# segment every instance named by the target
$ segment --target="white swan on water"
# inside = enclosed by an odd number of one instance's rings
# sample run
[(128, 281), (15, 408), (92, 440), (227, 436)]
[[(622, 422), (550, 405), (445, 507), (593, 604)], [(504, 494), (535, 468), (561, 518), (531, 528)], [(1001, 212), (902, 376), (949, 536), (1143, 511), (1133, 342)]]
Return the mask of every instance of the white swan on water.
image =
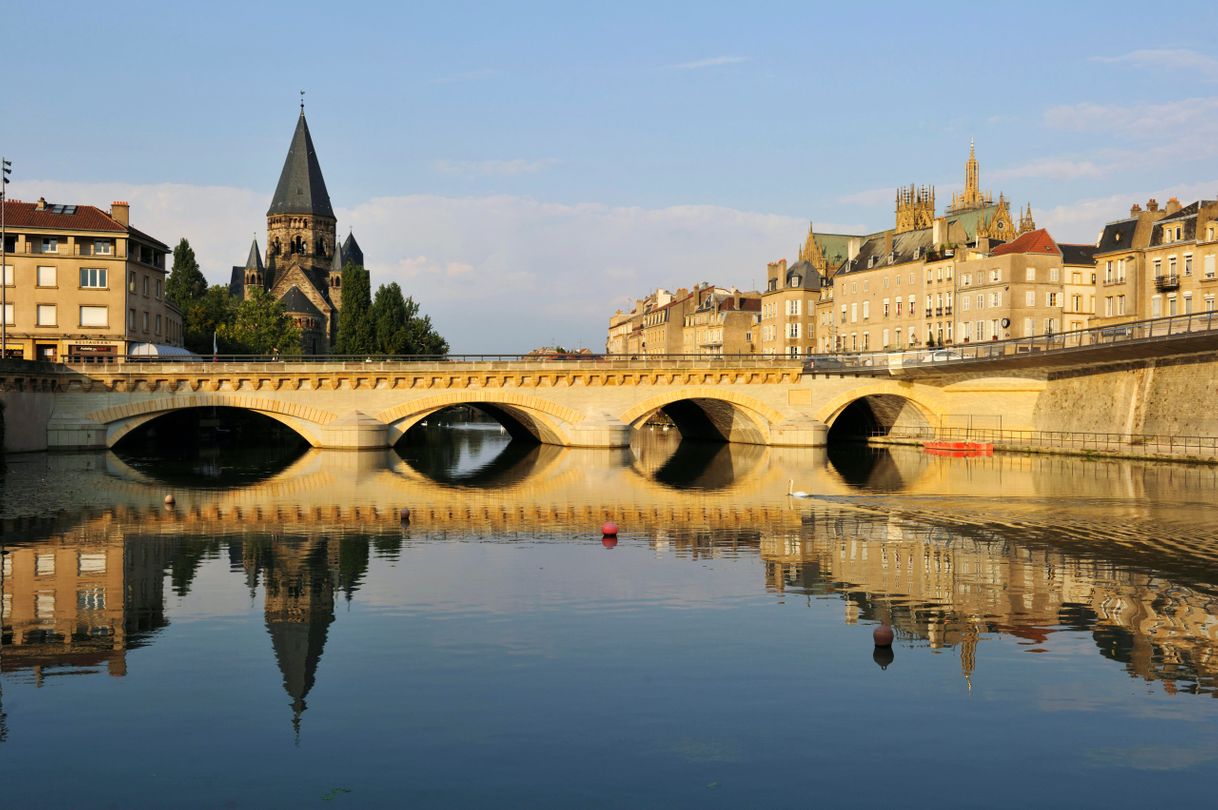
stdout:
[(802, 491), (793, 491), (793, 479), (790, 479), (788, 483), (788, 491), (787, 495), (790, 497), (801, 498), (811, 498), (813, 494)]

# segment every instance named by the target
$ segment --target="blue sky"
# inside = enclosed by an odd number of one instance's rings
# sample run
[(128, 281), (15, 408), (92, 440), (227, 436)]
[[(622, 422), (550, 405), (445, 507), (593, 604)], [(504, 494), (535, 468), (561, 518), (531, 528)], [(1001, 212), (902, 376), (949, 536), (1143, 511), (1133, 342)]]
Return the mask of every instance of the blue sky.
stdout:
[(355, 228), (376, 283), (397, 280), (421, 302), (458, 351), (517, 351), (552, 342), (600, 347), (609, 314), (652, 289), (708, 281), (747, 288), (760, 283), (767, 260), (793, 255), (810, 220), (827, 228), (874, 230), (891, 225), (893, 188), (911, 182), (936, 184), (941, 206), (961, 183), (969, 139), (976, 138), (984, 187), (1032, 205), (1039, 221), (1062, 240), (1091, 241), (1101, 225), (1149, 195), (1218, 196), (1218, 3), (1175, 3), (1166, 11), (1135, 3), (909, 4), (708, 3), (572, 4), (353, 3), (65, 4), (48, 21), (45, 6), (26, 4), (5, 11), (10, 78), (0, 148), (16, 165), (12, 196), (99, 204), (130, 197), (134, 223), (169, 242), (189, 237), (214, 282), (244, 257), (254, 233), (263, 241), (264, 215), (290, 138), (300, 90), (341, 229)]

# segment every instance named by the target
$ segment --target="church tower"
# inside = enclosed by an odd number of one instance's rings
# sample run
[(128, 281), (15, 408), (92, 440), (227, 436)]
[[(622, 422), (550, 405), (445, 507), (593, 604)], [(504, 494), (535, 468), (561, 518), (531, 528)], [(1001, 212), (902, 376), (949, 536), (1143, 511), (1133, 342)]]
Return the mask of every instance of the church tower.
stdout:
[(320, 270), (321, 279), (327, 274), (335, 245), (336, 220), (308, 127), (302, 104), (294, 135), (267, 216), (267, 257), (274, 258), (281, 267), (290, 262)]
[(992, 196), (988, 193), (982, 193), (979, 188), (979, 165), (975, 153), (975, 143), (970, 140), (970, 151), (966, 166), (965, 187), (963, 191), (953, 196), (951, 205), (947, 208), (947, 213), (974, 210), (992, 205)]
[(898, 188), (896, 198), (896, 212), (895, 233), (899, 234), (932, 227), (935, 217), (935, 192), (933, 186), (916, 187), (912, 184), (907, 188)]

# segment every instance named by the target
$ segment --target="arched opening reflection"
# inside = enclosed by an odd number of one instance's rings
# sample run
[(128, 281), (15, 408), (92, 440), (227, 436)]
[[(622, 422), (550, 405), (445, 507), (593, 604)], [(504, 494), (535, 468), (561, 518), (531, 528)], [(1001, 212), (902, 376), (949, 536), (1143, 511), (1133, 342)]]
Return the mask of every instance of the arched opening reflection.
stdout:
[(440, 483), (477, 487), (495, 487), (523, 481), (559, 452), (561, 448), (540, 444), (535, 426), (522, 421), (515, 412), (510, 413), (497, 405), (481, 404), (453, 406), (436, 411), (407, 430), (394, 449), (412, 469)]
[(133, 429), (116, 443), (112, 451), (132, 468), (149, 477), (174, 485), (205, 488), (241, 486), (265, 480), (283, 471), (309, 449), (309, 443), (293, 430), (275, 419), (246, 409), (226, 407), (203, 407), (177, 410), (157, 416)]
[(886, 447), (873, 447), (856, 443), (830, 443), (827, 452), (829, 464), (845, 484), (856, 489), (875, 492), (894, 492), (904, 490), (908, 484), (907, 476), (902, 472), (894, 455)]
[(642, 475), (668, 487), (678, 490), (698, 490), (711, 491), (729, 489), (755, 468), (766, 452), (766, 448), (756, 445), (685, 439), (676, 430), (664, 431), (662, 426), (651, 425), (636, 433), (630, 445), (635, 457), (634, 468)]

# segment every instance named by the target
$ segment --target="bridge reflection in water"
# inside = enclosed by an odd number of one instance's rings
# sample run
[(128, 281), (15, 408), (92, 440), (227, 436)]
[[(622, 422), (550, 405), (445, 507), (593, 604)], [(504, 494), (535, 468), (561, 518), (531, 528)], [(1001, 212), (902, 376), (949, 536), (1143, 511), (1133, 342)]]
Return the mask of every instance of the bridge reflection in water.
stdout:
[[(999, 633), (1019, 638), (1030, 652), (1046, 651), (1063, 630), (1090, 632), (1098, 653), (1121, 663), (1131, 676), (1162, 682), (1166, 691), (1218, 692), (1216, 511), (1208, 497), (1218, 482), (1215, 470), (1029, 456), (947, 460), (897, 448), (828, 458), (822, 450), (730, 445), (695, 446), (644, 433), (632, 449), (586, 450), (514, 445), (492, 437), (474, 469), (460, 476), (427, 452), (307, 453), (275, 476), (234, 490), (176, 489), (176, 507), (163, 507), (166, 484), (111, 454), (39, 457), (51, 479), (71, 482), (81, 510), (42, 518), (17, 487), (6, 489), (3, 669), (46, 675), (99, 670), (125, 675), (128, 650), (151, 643), (166, 626), (164, 580), (179, 597), (188, 592), (204, 560), (227, 557), (234, 576), (242, 576), (252, 599), (261, 594), (270, 644), (298, 725), (335, 617), (335, 600), (356, 600), (371, 568), (408, 554), (413, 544), (471, 537), (593, 544), (606, 517), (623, 526), (623, 544), (647, 544), (658, 554), (694, 560), (726, 556), (760, 559), (758, 586), (783, 599), (792, 594), (842, 599), (845, 622), (887, 621), (898, 630), (899, 646), (959, 650), (962, 683), (971, 681), (988, 639)], [(789, 479), (816, 497), (801, 501), (785, 496)], [(412, 510), (408, 525), (398, 518), (402, 507)]]

